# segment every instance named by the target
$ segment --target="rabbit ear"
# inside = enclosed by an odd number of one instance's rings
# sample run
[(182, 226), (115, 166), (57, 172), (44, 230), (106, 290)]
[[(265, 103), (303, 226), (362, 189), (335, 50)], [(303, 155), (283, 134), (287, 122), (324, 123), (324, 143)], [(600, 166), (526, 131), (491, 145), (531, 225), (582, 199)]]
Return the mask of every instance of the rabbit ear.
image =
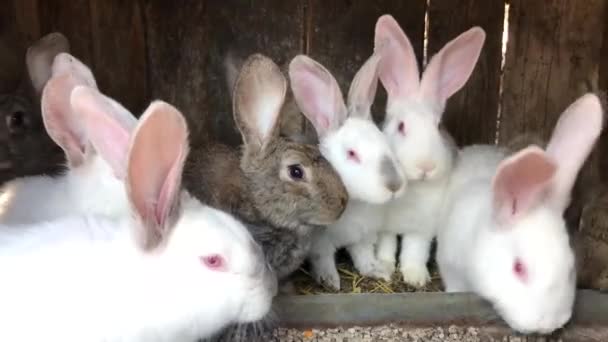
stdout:
[(286, 81), (279, 68), (271, 59), (260, 54), (254, 54), (246, 60), (235, 83), (233, 104), (234, 118), (242, 135), (245, 146), (263, 149), (278, 133), (277, 126), (280, 112), (285, 99), (287, 85)]
[(60, 33), (56, 32), (47, 35), (42, 38), (29, 47), (26, 53), (26, 64), (32, 85), (38, 94), (41, 94), (46, 83), (52, 75), (52, 65), (54, 57), (61, 52), (68, 52), (70, 49), (69, 43), (66, 37)]
[(498, 168), (492, 184), (493, 190), (493, 209), (494, 217), (501, 226), (506, 226), (516, 218), (524, 214), (539, 202), (545, 194), (556, 171), (557, 166), (544, 152), (543, 150), (535, 146), (530, 146), (501, 162)]
[(41, 99), (41, 109), (43, 121), (47, 132), (54, 142), (64, 150), (69, 166), (72, 168), (79, 166), (85, 161), (85, 155), (87, 151), (87, 139), (85, 129), (82, 120), (72, 109), (70, 102), (70, 96), (73, 89), (81, 83), (71, 75), (66, 74), (58, 77), (54, 77), (49, 80), (44, 88)]
[(144, 113), (140, 119), (139, 124), (133, 133), (128, 158), (126, 182), (129, 199), (139, 222), (138, 240), (143, 250), (151, 250), (164, 243), (178, 218), (180, 206), (181, 178), (185, 160), (189, 152), (187, 124), (183, 116), (176, 108), (162, 101), (154, 101)]
[(479, 27), (473, 27), (446, 44), (430, 61), (423, 74), (421, 84), (421, 92), (424, 97), (438, 101), (441, 107), (440, 115), (448, 98), (461, 89), (469, 78), (473, 71), (478, 59), (485, 40), (485, 31)]
[(378, 20), (375, 27), (374, 47), (375, 51), (381, 54), (382, 59), (378, 67), (378, 73), (380, 80), (387, 92), (389, 103), (396, 99), (410, 96), (419, 91), (420, 81), (420, 75), (416, 57), (410, 41), (394, 18), (390, 15), (383, 15)]
[(90, 69), (82, 62), (73, 56), (67, 53), (60, 53), (53, 59), (52, 70), (52, 76), (59, 76), (65, 74), (70, 74), (82, 84), (92, 88), (97, 89), (96, 81)]
[(591, 152), (594, 145), (601, 133), (603, 125), (603, 111), (600, 99), (594, 94), (589, 93), (581, 97), (567, 108), (560, 116), (546, 149), (548, 155), (557, 161), (558, 169), (552, 187), (551, 200), (560, 211), (565, 210), (570, 201), (570, 195), (578, 173)]
[(127, 155), (129, 146), (130, 134), (138, 122), (131, 113), (115, 101), (103, 95), (96, 90), (85, 86), (78, 86), (72, 91), (70, 101), (73, 112), (77, 113), (82, 116), (82, 120), (85, 127), (86, 135), (88, 140), (99, 154), (111, 167), (115, 175), (118, 179), (122, 179), (126, 176)]
[(290, 62), (289, 69), (289, 75), (292, 89), (296, 102), (304, 115), (308, 118), (315, 128), (320, 139), (331, 131), (338, 129), (346, 119), (347, 115), (347, 110), (338, 83), (328, 70), (319, 63), (307, 56), (303, 55), (298, 55)]
[(378, 81), (378, 66), (380, 59), (380, 54), (373, 54), (362, 66), (355, 76), (351, 84), (348, 95), (348, 112), (350, 116), (363, 118), (371, 120), (371, 107), (374, 101), (376, 93)]

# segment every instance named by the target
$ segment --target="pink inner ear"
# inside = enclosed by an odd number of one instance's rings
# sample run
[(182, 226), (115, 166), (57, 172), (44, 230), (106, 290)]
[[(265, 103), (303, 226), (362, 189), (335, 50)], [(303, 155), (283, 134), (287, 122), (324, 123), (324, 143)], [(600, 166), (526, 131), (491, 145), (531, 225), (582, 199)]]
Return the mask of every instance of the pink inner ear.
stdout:
[(349, 90), (348, 99), (349, 115), (367, 119), (371, 119), (371, 107), (375, 98), (378, 80), (378, 64), (380, 60), (380, 54), (373, 54), (363, 65), (354, 77)]
[(180, 154), (174, 162), (174, 163), (170, 168), (165, 181), (162, 186), (158, 199), (156, 210), (156, 217), (157, 221), (161, 226), (165, 224), (165, 220), (168, 218), (170, 209), (175, 205), (172, 202), (176, 200), (176, 196), (180, 189), (180, 185), (181, 173), (183, 168), (180, 162), (185, 159)]
[(443, 107), (448, 99), (450, 97), (464, 86), (471, 75), (479, 58), (485, 39), (485, 32), (480, 27), (474, 27), (460, 35), (445, 45), (436, 55), (432, 57), (422, 76), (421, 91), (425, 97), (437, 100)]
[(346, 118), (346, 109), (340, 88), (331, 74), (322, 66), (308, 57), (301, 55), (294, 58), (290, 64), (289, 73), (292, 89), (296, 102), (303, 113), (311, 122), (315, 128), (319, 136), (324, 136), (331, 130), (336, 129)]
[(542, 150), (537, 147), (529, 147), (505, 160), (499, 166), (493, 184), (493, 189), (494, 213), (498, 222), (505, 224), (511, 222), (515, 218), (519, 217), (527, 212), (540, 201), (545, 192), (549, 186), (550, 182), (556, 171), (556, 165), (545, 154)]
[(59, 77), (54, 77), (49, 80), (44, 88), (41, 100), (41, 105), (43, 121), (49, 136), (64, 150), (70, 167), (76, 167), (82, 164), (85, 158), (86, 136), (84, 125), (81, 118), (73, 111), (70, 102), (70, 96), (72, 89), (78, 85), (77, 80), (69, 75), (64, 75)]
[(128, 120), (122, 117), (126, 114), (116, 113), (119, 109), (111, 103), (109, 98), (107, 98), (95, 90), (84, 86), (79, 86), (74, 89), (71, 98), (72, 108), (83, 116), (83, 121), (86, 128), (88, 139), (99, 154), (111, 167), (115, 175), (119, 179), (123, 179), (126, 174), (127, 153), (129, 147), (130, 133), (136, 123), (135, 119), (130, 113), (126, 113), (133, 120)]
[(185, 159), (188, 153), (188, 132), (185, 120), (179, 111), (168, 104), (160, 101), (154, 101), (140, 119), (139, 125), (133, 134), (129, 156), (127, 179), (129, 190), (129, 197), (143, 224), (143, 245), (150, 249), (161, 243), (162, 238), (167, 236), (167, 230), (171, 228), (172, 215), (176, 214), (174, 210), (179, 204), (179, 194), (181, 187), (181, 176)]
[(375, 30), (375, 36), (374, 41), (375, 47), (375, 51), (381, 54), (381, 60), (378, 67), (378, 75), (389, 96), (389, 102), (397, 98), (407, 97), (418, 92), (420, 84), (420, 75), (416, 57), (410, 41), (394, 18), (389, 15), (384, 15), (378, 19)]

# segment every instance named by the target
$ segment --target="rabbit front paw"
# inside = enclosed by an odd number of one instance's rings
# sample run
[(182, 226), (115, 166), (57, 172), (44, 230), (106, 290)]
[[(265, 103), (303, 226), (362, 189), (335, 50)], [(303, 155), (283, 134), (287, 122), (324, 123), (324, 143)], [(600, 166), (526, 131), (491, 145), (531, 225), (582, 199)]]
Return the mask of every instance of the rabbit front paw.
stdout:
[(315, 279), (317, 283), (324, 285), (334, 290), (340, 290), (340, 277), (338, 272), (335, 266), (330, 263), (321, 263), (313, 266), (313, 274)]
[(400, 269), (405, 283), (413, 286), (419, 288), (425, 286), (430, 280), (430, 275), (426, 266), (427, 265), (411, 264), (402, 265)]
[(365, 263), (359, 267), (359, 271), (361, 275), (369, 277), (378, 279), (382, 279), (389, 282), (394, 271), (394, 267), (390, 263), (384, 262), (378, 260), (374, 260), (367, 263)]

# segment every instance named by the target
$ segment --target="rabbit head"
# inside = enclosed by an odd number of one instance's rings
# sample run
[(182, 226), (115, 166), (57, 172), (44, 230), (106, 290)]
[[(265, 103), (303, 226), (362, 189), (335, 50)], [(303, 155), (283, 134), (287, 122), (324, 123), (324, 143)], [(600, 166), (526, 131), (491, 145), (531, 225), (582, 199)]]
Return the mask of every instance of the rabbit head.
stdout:
[(603, 113), (598, 97), (588, 93), (569, 106), (558, 121), (546, 150), (532, 145), (505, 159), (499, 165), (491, 185), (492, 203), (489, 222), (478, 238), (478, 249), (474, 258), (474, 275), (478, 290), (482, 296), (489, 299), (510, 325), (519, 331), (548, 333), (564, 325), (570, 318), (574, 301), (576, 276), (574, 255), (571, 247), (563, 214), (570, 201), (570, 194), (578, 172), (588, 156), (601, 132), (603, 123)]
[(285, 99), (287, 83), (278, 66), (271, 59), (259, 54), (254, 54), (245, 61), (236, 81), (233, 96), (234, 117), (243, 139), (241, 166), (247, 180), (247, 191), (252, 195), (257, 210), (275, 226), (326, 225), (335, 222), (345, 209), (348, 196), (338, 174), (321, 154), (317, 146), (293, 141), (279, 135), (279, 115)]
[(228, 322), (248, 322), (260, 319), (268, 312), (272, 297), (276, 294), (277, 280), (267, 265), (262, 251), (242, 224), (229, 215), (218, 210), (203, 206), (181, 189), (182, 170), (189, 151), (187, 123), (181, 113), (170, 105), (161, 101), (154, 101), (143, 114), (133, 134), (127, 158), (126, 185), (129, 201), (134, 213), (137, 241), (141, 249), (166, 260), (168, 268), (185, 287), (193, 292), (174, 294), (191, 296), (192, 306), (204, 321), (218, 324), (206, 330), (218, 330)]
[(26, 55), (27, 78), (17, 90), (11, 93), (0, 95), (0, 140), (5, 149), (0, 156), (2, 163), (0, 170), (14, 176), (34, 175), (44, 172), (55, 171), (62, 160), (60, 151), (50, 139), (44, 130), (40, 109), (40, 97), (46, 83), (51, 76), (54, 57), (59, 53), (69, 51), (69, 44), (65, 36), (59, 33), (52, 33), (45, 36), (28, 48)]
[(338, 83), (325, 67), (305, 55), (296, 56), (289, 65), (289, 72), (293, 93), (298, 105), (306, 117), (311, 121), (317, 132), (320, 142), (319, 147), (322, 153), (338, 172), (348, 191), (350, 198), (369, 203), (381, 204), (403, 193), (406, 183), (402, 172), (386, 138), (373, 122), (370, 109), (375, 97), (378, 79), (377, 68), (381, 57), (375, 53), (364, 64), (354, 77), (348, 95), (348, 109), (345, 104)]
[(432, 180), (446, 177), (451, 170), (454, 156), (454, 147), (449, 139), (445, 139), (446, 132), (440, 130), (439, 124), (448, 98), (461, 89), (471, 74), (480, 54), (485, 38), (485, 33), (481, 28), (475, 27), (465, 32), (445, 45), (438, 53), (433, 56), (420, 77), (416, 57), (410, 41), (394, 18), (389, 15), (383, 15), (377, 22), (375, 30), (375, 51), (383, 56), (378, 67), (379, 78), (388, 95), (385, 120), (383, 131), (389, 139), (395, 151), (407, 178), (411, 180)]

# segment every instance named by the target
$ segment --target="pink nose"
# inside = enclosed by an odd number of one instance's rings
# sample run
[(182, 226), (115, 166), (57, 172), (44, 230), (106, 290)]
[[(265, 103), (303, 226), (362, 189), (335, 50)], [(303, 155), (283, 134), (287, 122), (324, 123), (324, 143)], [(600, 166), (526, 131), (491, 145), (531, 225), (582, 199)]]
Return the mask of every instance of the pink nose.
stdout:
[(436, 168), (436, 164), (434, 162), (427, 160), (425, 161), (424, 161), (417, 163), (417, 168), (426, 174), (432, 171)]

